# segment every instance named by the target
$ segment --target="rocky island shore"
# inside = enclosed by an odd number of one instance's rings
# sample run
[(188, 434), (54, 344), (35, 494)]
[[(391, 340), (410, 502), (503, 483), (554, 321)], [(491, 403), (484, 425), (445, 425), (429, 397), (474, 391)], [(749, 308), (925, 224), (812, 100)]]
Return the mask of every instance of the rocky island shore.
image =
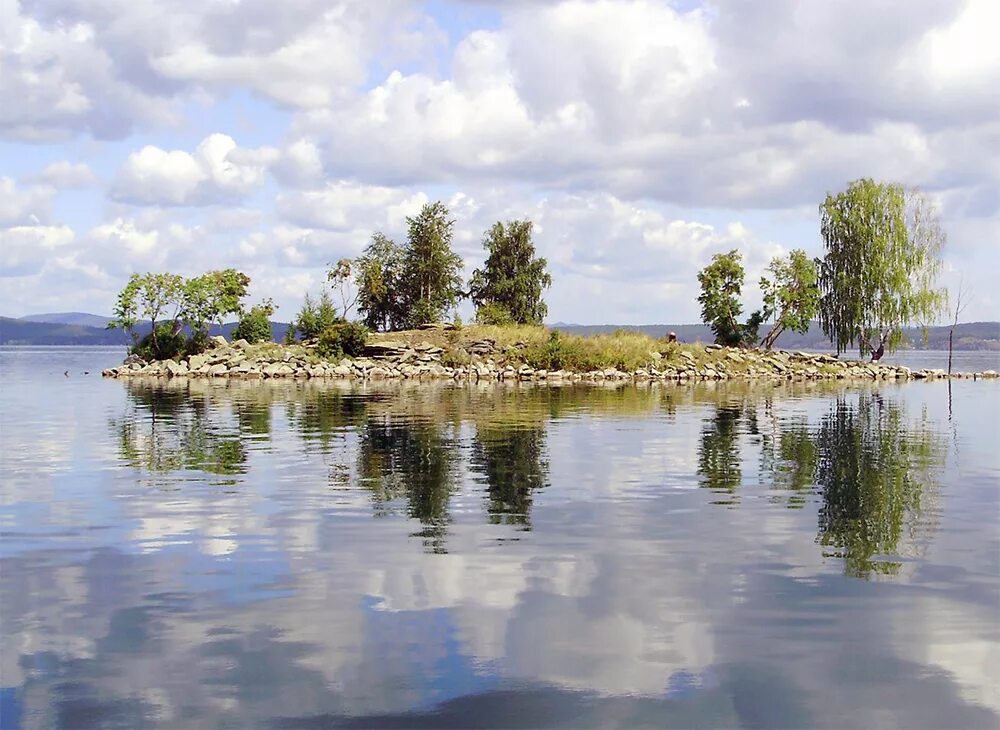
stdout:
[[(830, 354), (740, 349), (711, 345), (668, 343), (648, 338), (646, 363), (633, 352), (615, 362), (615, 356), (604, 353), (605, 367), (582, 367), (559, 363), (560, 357), (551, 355), (551, 342), (532, 342), (440, 327), (429, 331), (411, 331), (373, 336), (359, 357), (324, 358), (318, 354), (316, 346), (308, 343), (293, 344), (230, 342), (215, 336), (205, 352), (176, 359), (148, 362), (131, 355), (122, 365), (102, 371), (105, 377), (224, 378), (264, 379), (273, 378), (331, 378), (364, 380), (431, 379), (566, 382), (644, 381), (771, 380), (899, 380), (950, 378), (988, 379), (997, 377), (997, 372), (953, 373), (932, 369), (915, 370), (902, 366), (836, 358)], [(552, 361), (562, 366), (544, 366)]]

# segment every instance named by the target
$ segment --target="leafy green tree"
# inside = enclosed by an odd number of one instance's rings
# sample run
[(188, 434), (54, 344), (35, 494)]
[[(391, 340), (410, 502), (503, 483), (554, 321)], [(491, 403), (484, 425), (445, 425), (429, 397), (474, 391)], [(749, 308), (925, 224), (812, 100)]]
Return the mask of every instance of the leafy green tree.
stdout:
[(403, 251), (396, 243), (381, 233), (376, 231), (361, 257), (355, 260), (353, 268), (358, 289), (358, 309), (366, 326), (374, 330), (389, 331), (403, 326), (400, 282), (402, 273)]
[(222, 327), (225, 318), (231, 315), (239, 317), (243, 314), (242, 300), (246, 295), (250, 280), (247, 275), (234, 269), (210, 271), (200, 276), (186, 280), (183, 285), (183, 302), (181, 318), (190, 329), (194, 338), (206, 338), (210, 323), (215, 323)]
[(768, 268), (769, 277), (761, 277), (760, 284), (763, 296), (765, 319), (773, 316), (773, 325), (761, 342), (761, 346), (770, 350), (783, 331), (789, 329), (802, 333), (806, 332), (819, 307), (819, 293), (817, 268), (815, 262), (807, 257), (804, 251), (797, 249), (790, 252), (787, 258), (774, 257)]
[(755, 311), (744, 325), (737, 321), (743, 310), (739, 299), (745, 274), (741, 261), (741, 253), (735, 249), (725, 254), (715, 254), (711, 262), (697, 276), (702, 289), (698, 299), (702, 306), (702, 319), (714, 331), (716, 343), (734, 347), (739, 346), (750, 346), (756, 343), (758, 329), (763, 320), (762, 311)]
[(407, 326), (414, 327), (441, 320), (445, 311), (455, 305), (461, 293), (463, 260), (451, 249), (454, 221), (450, 219), (447, 207), (439, 201), (425, 205), (417, 216), (407, 218), (408, 230), (408, 239), (403, 258), (401, 283), (404, 295), (405, 308), (404, 319)]
[(823, 332), (832, 339), (840, 353), (856, 342), (862, 354), (867, 351), (878, 360), (887, 348), (891, 351), (902, 341), (902, 328), (910, 324), (930, 322), (943, 312), (946, 301), (946, 290), (935, 288), (935, 281), (941, 267), (941, 252), (946, 241), (934, 207), (924, 195), (899, 184), (860, 179), (851, 183), (844, 192), (828, 195), (820, 207), (822, 235), (827, 253), (820, 263), (819, 282), (821, 293), (819, 312)]
[(273, 338), (271, 319), (277, 307), (269, 297), (259, 304), (252, 306), (250, 310), (242, 316), (237, 326), (233, 329), (232, 336), (233, 340), (243, 339), (249, 343), (267, 342)]
[(159, 340), (163, 330), (156, 325), (164, 321), (171, 323), (175, 334), (181, 330), (180, 318), (184, 305), (184, 278), (178, 275), (167, 273), (147, 273), (142, 275), (133, 273), (117, 299), (112, 318), (107, 328), (120, 328), (130, 332), (134, 343), (139, 344), (136, 326), (143, 319), (151, 322), (150, 342), (154, 354), (160, 351)]
[(536, 258), (532, 235), (533, 223), (528, 220), (514, 220), (507, 223), (497, 222), (484, 234), (483, 245), (489, 254), (483, 268), (474, 270), (470, 284), (471, 298), (479, 310), (485, 305), (492, 305), (490, 319), (497, 319), (496, 310), (505, 310), (512, 322), (522, 324), (541, 324), (547, 312), (547, 307), (542, 300), (542, 290), (551, 285), (552, 280), (546, 269), (547, 263), (544, 258)]

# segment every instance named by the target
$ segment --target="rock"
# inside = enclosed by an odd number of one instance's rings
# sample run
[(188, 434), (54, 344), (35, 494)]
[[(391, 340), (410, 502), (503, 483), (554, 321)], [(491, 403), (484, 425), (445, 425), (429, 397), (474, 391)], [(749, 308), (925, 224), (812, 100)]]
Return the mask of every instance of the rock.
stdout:
[(401, 355), (410, 349), (405, 342), (391, 341), (378, 342), (368, 343), (363, 350), (363, 355), (367, 357), (396, 357)]
[(204, 354), (197, 354), (199, 355), (194, 355), (189, 358), (188, 363), (189, 369), (193, 371), (199, 369), (208, 363), (209, 357)]
[(166, 363), (166, 368), (170, 376), (174, 376), (187, 375), (188, 371), (187, 363), (183, 361), (179, 362), (172, 360), (168, 360)]
[(236, 348), (240, 350), (245, 350), (249, 348), (250, 344), (246, 340), (241, 338), (232, 343), (232, 347)]
[(216, 335), (209, 338), (209, 342), (211, 343), (211, 347), (216, 348), (226, 348), (229, 344), (223, 335)]
[(136, 365), (143, 366), (147, 364), (145, 360), (139, 356), (135, 354), (130, 354), (123, 360), (123, 365), (128, 366)]

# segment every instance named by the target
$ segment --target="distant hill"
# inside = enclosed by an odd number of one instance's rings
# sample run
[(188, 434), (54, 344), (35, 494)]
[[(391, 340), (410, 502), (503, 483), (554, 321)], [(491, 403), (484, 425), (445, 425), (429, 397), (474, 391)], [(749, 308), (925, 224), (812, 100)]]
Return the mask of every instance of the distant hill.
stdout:
[[(41, 346), (112, 346), (116, 345), (125, 346), (131, 344), (131, 338), (122, 330), (107, 330), (104, 325), (98, 327), (69, 323), (33, 321), (37, 317), (79, 316), (107, 320), (96, 315), (73, 313), (65, 315), (33, 315), (29, 318), (14, 318), (0, 317), (0, 345)], [(287, 323), (272, 322), (272, 330), (276, 341), (282, 341), (289, 326)], [(217, 326), (211, 326), (210, 335), (223, 334), (229, 339), (236, 323), (226, 323), (221, 329)], [(149, 331), (149, 322), (136, 328), (143, 334)]]
[(21, 321), (28, 322), (46, 323), (72, 325), (78, 325), (90, 327), (102, 328), (106, 327), (111, 318), (103, 316), (86, 313), (74, 312), (66, 313), (46, 313), (26, 316), (19, 318)]
[(127, 335), (119, 330), (108, 330), (101, 328), (81, 325), (26, 321), (22, 319), (0, 317), (0, 345), (83, 345), (94, 346), (125, 345), (128, 341)]

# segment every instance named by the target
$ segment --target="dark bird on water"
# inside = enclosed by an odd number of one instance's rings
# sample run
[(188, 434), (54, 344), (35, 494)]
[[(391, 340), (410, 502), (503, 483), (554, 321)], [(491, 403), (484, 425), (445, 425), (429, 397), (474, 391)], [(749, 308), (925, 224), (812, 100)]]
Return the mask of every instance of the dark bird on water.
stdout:
[(67, 369), (65, 372), (64, 370), (64, 376), (69, 377), (69, 373)]

